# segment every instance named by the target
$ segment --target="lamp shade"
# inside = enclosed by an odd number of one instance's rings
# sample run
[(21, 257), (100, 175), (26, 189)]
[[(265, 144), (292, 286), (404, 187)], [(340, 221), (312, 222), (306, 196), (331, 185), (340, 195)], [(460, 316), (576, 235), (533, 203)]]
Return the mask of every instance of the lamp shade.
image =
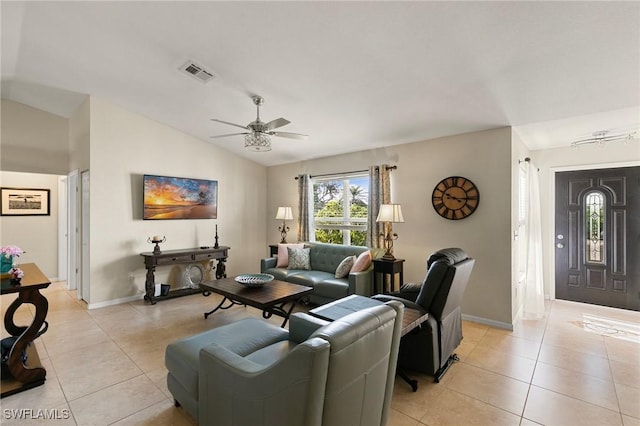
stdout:
[(278, 207), (277, 213), (275, 219), (286, 220), (293, 220), (292, 208), (290, 207)]
[(389, 222), (400, 223), (405, 222), (402, 213), (400, 204), (381, 204), (379, 212), (376, 221), (379, 222)]

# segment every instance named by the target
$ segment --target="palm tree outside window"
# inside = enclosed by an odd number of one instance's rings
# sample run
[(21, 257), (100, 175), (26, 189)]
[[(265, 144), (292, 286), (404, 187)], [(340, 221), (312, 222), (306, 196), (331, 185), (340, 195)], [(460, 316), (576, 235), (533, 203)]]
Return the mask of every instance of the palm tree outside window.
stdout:
[(336, 244), (362, 246), (366, 246), (366, 237), (368, 210), (369, 178), (367, 172), (347, 175), (338, 175), (313, 179), (313, 233), (315, 241)]

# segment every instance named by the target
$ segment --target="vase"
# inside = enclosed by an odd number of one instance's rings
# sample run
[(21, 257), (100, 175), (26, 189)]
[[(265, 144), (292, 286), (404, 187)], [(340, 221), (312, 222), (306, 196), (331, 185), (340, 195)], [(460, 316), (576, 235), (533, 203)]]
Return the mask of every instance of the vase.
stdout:
[(0, 255), (0, 273), (4, 274), (9, 272), (9, 271), (13, 266), (13, 256)]

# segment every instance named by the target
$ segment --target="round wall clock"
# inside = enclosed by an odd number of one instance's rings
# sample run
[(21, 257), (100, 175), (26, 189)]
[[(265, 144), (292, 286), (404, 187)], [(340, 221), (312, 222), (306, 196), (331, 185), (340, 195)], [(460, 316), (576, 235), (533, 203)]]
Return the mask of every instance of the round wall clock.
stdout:
[(471, 215), (477, 209), (479, 202), (479, 193), (478, 189), (474, 183), (466, 178), (458, 176), (451, 176), (440, 181), (435, 187), (432, 194), (432, 203), (435, 210), (440, 216), (450, 220), (456, 220), (463, 219)]

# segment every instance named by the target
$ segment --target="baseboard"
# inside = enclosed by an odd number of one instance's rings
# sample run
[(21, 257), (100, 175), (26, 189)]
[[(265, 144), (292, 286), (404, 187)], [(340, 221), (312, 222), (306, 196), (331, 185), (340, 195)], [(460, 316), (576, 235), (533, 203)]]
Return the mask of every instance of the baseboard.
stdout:
[(482, 324), (511, 331), (513, 331), (513, 323), (507, 323), (493, 320), (475, 316), (466, 314), (462, 314), (462, 319), (465, 320)]
[(143, 297), (143, 293), (135, 295), (126, 297), (102, 302), (88, 304), (88, 309), (95, 309), (129, 302), (138, 301)]

